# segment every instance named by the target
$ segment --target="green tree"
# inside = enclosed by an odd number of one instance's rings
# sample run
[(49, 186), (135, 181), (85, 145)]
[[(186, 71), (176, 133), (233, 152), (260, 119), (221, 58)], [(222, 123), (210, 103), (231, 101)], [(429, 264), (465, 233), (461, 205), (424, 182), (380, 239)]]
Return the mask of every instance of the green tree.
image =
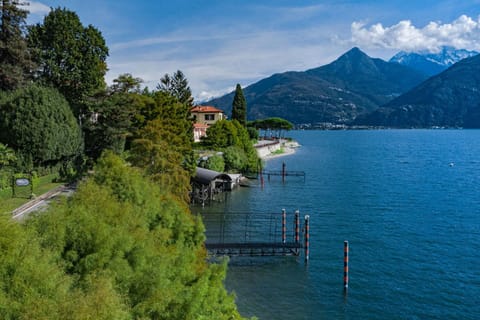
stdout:
[(230, 147), (225, 148), (223, 152), (224, 161), (225, 165), (225, 169), (228, 173), (229, 172), (236, 170), (242, 170), (247, 162), (247, 158), (245, 153), (244, 150), (237, 146), (228, 146)]
[(189, 109), (193, 106), (193, 99), (191, 90), (188, 84), (188, 81), (182, 71), (178, 70), (171, 76), (166, 73), (163, 78), (160, 79), (160, 83), (157, 85), (157, 89), (168, 93), (174, 97), (177, 98), (180, 103), (186, 104)]
[(0, 169), (4, 166), (6, 166), (12, 163), (16, 160), (16, 158), (14, 150), (5, 145), (1, 143), (0, 144)]
[(239, 83), (238, 85), (237, 83), (235, 93), (232, 105), (232, 120), (236, 120), (244, 127), (246, 127), (247, 121), (247, 105), (246, 100), (244, 96), (243, 91)]
[[(89, 103), (90, 115), (83, 123), (83, 128), (85, 136), (85, 150), (87, 155), (93, 159), (97, 159), (106, 148), (119, 154), (124, 151), (126, 147), (127, 139), (133, 136), (135, 129), (135, 125), (140, 116), (140, 111), (143, 106), (141, 97), (143, 96), (140, 92), (141, 79), (135, 78), (129, 74), (124, 74), (113, 80), (113, 85), (109, 87), (107, 91), (97, 94), (93, 100)], [(146, 98), (152, 101), (154, 101), (150, 98)]]
[(42, 24), (37, 24), (29, 28), (28, 38), (30, 47), (33, 48), (34, 59), (39, 65), (36, 76), (44, 83), (54, 86), (66, 97), (73, 109), (75, 115), (83, 115), (85, 106), (86, 100), (100, 90), (105, 90), (104, 76), (107, 70), (106, 59), (108, 55), (108, 49), (101, 32), (91, 25), (84, 27), (76, 13), (63, 8), (55, 8), (44, 19)]
[[(233, 297), (227, 293), (223, 285), (226, 264), (208, 264), (206, 251), (204, 247), (204, 228), (201, 220), (193, 216), (183, 202), (179, 202), (167, 191), (144, 175), (141, 169), (133, 167), (110, 152), (106, 152), (99, 160), (92, 176), (80, 185), (77, 191), (69, 201), (60, 204), (48, 212), (27, 221), (27, 227), (37, 232), (42, 247), (54, 253), (65, 272), (73, 281), (72, 287), (80, 291), (85, 299), (76, 307), (82, 311), (99, 308), (102, 315), (107, 311), (111, 312), (111, 319), (241, 319), (235, 306)], [(96, 298), (102, 302), (98, 307), (90, 303)], [(104, 301), (109, 302), (108, 307), (102, 305)]]
[(206, 136), (202, 140), (203, 144), (215, 150), (217, 150), (231, 146), (239, 144), (239, 139), (237, 129), (233, 122), (233, 121), (224, 120), (220, 120), (215, 123), (208, 128)]
[(258, 129), (262, 129), (266, 131), (277, 131), (273, 134), (278, 137), (282, 137), (282, 133), (285, 131), (289, 131), (289, 130), (293, 129), (293, 124), (287, 120), (277, 117), (271, 117), (273, 118), (269, 118), (260, 120), (256, 120), (248, 124), (251, 126)]
[(140, 93), (140, 86), (143, 81), (142, 79), (138, 78), (134, 78), (131, 74), (127, 73), (126, 74), (122, 74), (117, 78), (113, 80), (114, 84), (110, 87), (110, 91), (116, 93)]
[(17, 151), (18, 155), (32, 161), (34, 165), (53, 164), (73, 158), (81, 154), (83, 150), (83, 142), (80, 129), (64, 97), (55, 89), (41, 87), (33, 85), (10, 92), (0, 94), (0, 142), (7, 144)]
[(83, 123), (83, 129), (85, 136), (85, 151), (87, 155), (93, 159), (97, 159), (106, 148), (119, 154), (124, 151), (127, 137), (131, 136), (132, 124), (134, 113), (134, 107), (132, 103), (133, 98), (127, 93), (118, 92), (110, 95), (105, 95), (98, 97), (96, 101), (89, 106), (93, 111), (89, 119), (85, 119)]
[(29, 50), (27, 48), (27, 42), (24, 36), (26, 25), (25, 21), (28, 13), (29, 12), (19, 7), (25, 3), (15, 0), (1, 0), (0, 5), (0, 61), (0, 90), (13, 90), (26, 84), (34, 65), (31, 58)]
[(214, 154), (216, 155), (209, 156), (207, 160), (201, 161), (199, 166), (207, 169), (219, 172), (223, 172), (225, 169), (225, 163), (224, 158), (223, 156)]
[(237, 121), (220, 120), (218, 121), (207, 129), (207, 135), (203, 140), (204, 145), (215, 150), (225, 150), (227, 154), (224, 154), (225, 162), (225, 169), (229, 171), (235, 170), (246, 171), (253, 171), (257, 170), (257, 166), (259, 159), (248, 132), (246, 128), (244, 127)]
[[(33, 230), (15, 222), (3, 214), (0, 218), (0, 245), (2, 252), (0, 259), (0, 319), (7, 319), (112, 319), (128, 319), (123, 299), (115, 290), (110, 279), (100, 275), (92, 275), (84, 278), (81, 287), (75, 285), (75, 278), (65, 273), (57, 252), (41, 246), (37, 234)], [(50, 228), (49, 233), (54, 234)]]
[(187, 153), (191, 151), (184, 145), (181, 138), (174, 133), (166, 129), (165, 125), (161, 119), (156, 119), (148, 123), (139, 133), (139, 137), (132, 142), (132, 147), (130, 151), (130, 160), (134, 165), (145, 169), (147, 174), (151, 176), (163, 189), (167, 190), (183, 201), (188, 202), (188, 196), (190, 188), (189, 183), (192, 174), (182, 166), (184, 159), (183, 149)]

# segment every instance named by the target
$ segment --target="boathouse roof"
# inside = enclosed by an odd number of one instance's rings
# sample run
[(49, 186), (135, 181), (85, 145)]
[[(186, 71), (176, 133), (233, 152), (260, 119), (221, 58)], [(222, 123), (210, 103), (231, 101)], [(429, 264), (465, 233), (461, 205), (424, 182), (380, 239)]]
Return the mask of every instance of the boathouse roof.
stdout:
[(206, 185), (211, 183), (211, 182), (215, 180), (232, 181), (232, 178), (227, 174), (207, 169), (199, 167), (197, 167), (196, 170), (196, 174), (192, 179), (196, 182)]

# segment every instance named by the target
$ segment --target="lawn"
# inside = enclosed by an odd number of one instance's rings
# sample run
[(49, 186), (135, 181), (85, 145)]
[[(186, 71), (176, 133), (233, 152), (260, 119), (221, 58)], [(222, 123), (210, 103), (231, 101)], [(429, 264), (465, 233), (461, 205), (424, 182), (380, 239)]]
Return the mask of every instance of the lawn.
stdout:
[[(29, 191), (25, 190), (24, 192), (19, 191), (19, 196), (14, 198), (12, 196), (12, 189), (5, 189), (0, 191), (0, 213), (11, 213), (15, 209), (26, 203), (31, 200), (28, 196), (29, 196)], [(38, 182), (34, 187), (33, 193), (37, 196), (47, 192), (65, 183), (60, 182), (52, 182), (57, 175), (47, 175), (39, 178)]]

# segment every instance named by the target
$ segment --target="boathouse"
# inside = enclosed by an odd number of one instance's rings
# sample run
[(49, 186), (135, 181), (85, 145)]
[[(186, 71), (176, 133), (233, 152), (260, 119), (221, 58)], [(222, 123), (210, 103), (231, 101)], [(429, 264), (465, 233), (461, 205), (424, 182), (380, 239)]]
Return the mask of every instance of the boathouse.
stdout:
[(216, 195), (228, 190), (231, 190), (237, 181), (234, 181), (237, 179), (228, 174), (215, 171), (199, 167), (197, 167), (195, 176), (191, 179), (192, 185), (192, 196), (191, 198), (192, 202), (202, 203), (203, 204), (207, 201), (215, 200)]

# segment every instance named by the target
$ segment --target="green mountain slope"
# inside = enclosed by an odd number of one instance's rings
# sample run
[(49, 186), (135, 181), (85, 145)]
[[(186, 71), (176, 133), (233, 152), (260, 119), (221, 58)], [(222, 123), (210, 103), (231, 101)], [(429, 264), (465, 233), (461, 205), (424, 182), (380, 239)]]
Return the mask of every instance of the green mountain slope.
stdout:
[(410, 91), (386, 104), (377, 110), (365, 116), (360, 117), (356, 122), (358, 124), (375, 125), (393, 127), (457, 127), (480, 128), (480, 56), (475, 56), (460, 61), (445, 71), (429, 79)]
[[(282, 117), (296, 124), (325, 122), (340, 123), (348, 123), (360, 115), (374, 110), (384, 103), (405, 92), (424, 80), (426, 76), (407, 67), (377, 59), (372, 59), (357, 48), (353, 48), (330, 64), (302, 72), (287, 72), (273, 75), (243, 89), (247, 102), (248, 120), (272, 117)], [(233, 98), (233, 93), (207, 102), (230, 113)]]

